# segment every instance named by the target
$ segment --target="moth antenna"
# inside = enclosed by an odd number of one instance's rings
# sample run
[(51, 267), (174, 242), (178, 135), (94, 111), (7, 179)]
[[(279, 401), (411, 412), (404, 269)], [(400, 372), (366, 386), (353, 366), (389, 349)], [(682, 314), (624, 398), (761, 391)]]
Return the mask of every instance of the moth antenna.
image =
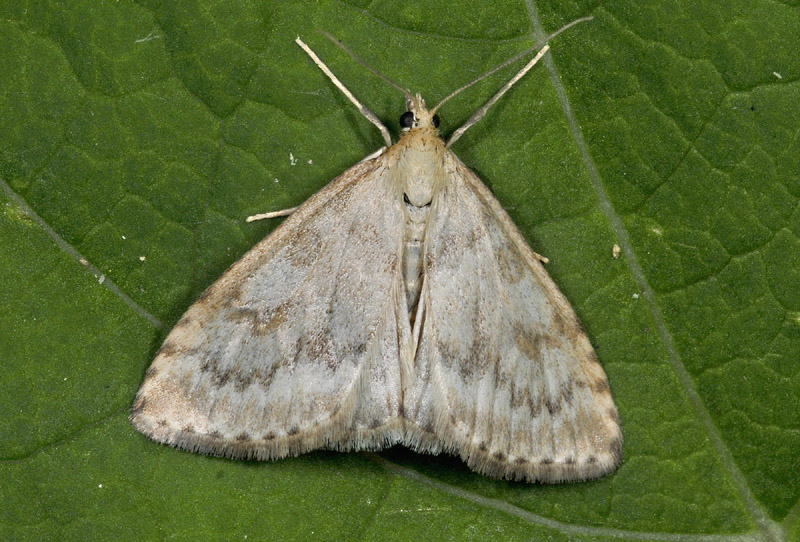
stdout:
[(545, 45), (532, 60), (527, 63), (517, 74), (504, 84), (498, 92), (469, 118), (466, 123), (456, 130), (448, 141), (446, 145), (449, 148), (464, 132), (483, 118), (491, 106), (495, 103), (521, 78), (550, 50), (549, 45)]
[[(513, 77), (482, 107), (473, 114), (467, 122), (455, 131), (447, 143), (447, 147), (451, 146), (466, 130), (483, 118), (490, 107), (498, 100), (522, 77), (536, 64), (549, 49), (548, 42), (566, 30), (580, 23), (592, 20), (594, 16), (588, 16), (572, 21), (546, 37), (544, 46), (540, 49), (536, 56), (530, 61)], [(431, 110), (432, 115), (447, 101), (463, 91), (507, 66), (537, 50), (537, 45), (518, 54), (451, 93), (442, 100)]]
[(348, 54), (358, 63), (364, 67), (369, 71), (402, 92), (408, 100), (413, 100), (414, 97), (410, 91), (396, 83), (392, 80), (375, 69), (373, 68), (335, 37), (325, 31), (319, 30), (319, 32)]
[[(537, 45), (518, 54), (485, 73), (454, 91), (443, 99), (435, 106), (431, 112), (435, 112), (447, 101), (456, 95), (507, 66), (528, 55), (539, 48)], [(594, 16), (589, 16), (577, 19), (563, 26), (553, 33), (547, 36), (544, 40), (546, 44), (560, 34), (575, 25), (584, 22), (593, 20)]]
[(359, 101), (339, 80), (317, 55), (298, 37), (295, 41), (311, 58), (314, 62), (333, 83), (359, 110), (363, 116), (364, 116), (379, 129), (385, 141), (387, 146), (392, 146), (391, 136), (388, 129), (382, 124), (377, 115)]

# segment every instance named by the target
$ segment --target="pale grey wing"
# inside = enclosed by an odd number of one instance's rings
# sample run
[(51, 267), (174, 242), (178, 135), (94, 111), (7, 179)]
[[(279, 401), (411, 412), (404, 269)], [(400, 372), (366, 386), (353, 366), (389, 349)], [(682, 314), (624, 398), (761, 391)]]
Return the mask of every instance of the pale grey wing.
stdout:
[(193, 451), (240, 458), (272, 459), (323, 447), (338, 449), (374, 449), (400, 440), (402, 433), (399, 411), (401, 405), (398, 325), (408, 325), (398, 259), (402, 245), (402, 212), (380, 156), (357, 164), (305, 203), (274, 232), (236, 263), (192, 305), (168, 336), (148, 372), (135, 401), (131, 418), (137, 429), (153, 439)]
[(448, 158), (449, 183), (435, 196), (426, 235), (422, 311), (423, 323), (415, 363), (416, 379), (405, 400), (404, 411), (410, 422), (406, 438), (415, 448), (425, 451), (449, 450), (461, 455), (474, 470), (495, 477), (551, 482), (591, 479), (613, 471), (620, 461), (622, 437), (617, 412), (605, 374), (575, 313), (491, 192), (451, 153)]

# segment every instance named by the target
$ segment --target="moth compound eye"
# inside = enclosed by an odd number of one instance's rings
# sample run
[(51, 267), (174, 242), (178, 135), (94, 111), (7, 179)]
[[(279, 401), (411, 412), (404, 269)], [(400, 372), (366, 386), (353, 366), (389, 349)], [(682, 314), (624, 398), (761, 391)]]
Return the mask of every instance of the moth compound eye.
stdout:
[(433, 126), (436, 128), (438, 128), (440, 123), (440, 120), (437, 114), (434, 114), (434, 115), (432, 119)]
[(407, 129), (411, 128), (415, 121), (414, 113), (407, 111), (401, 115), (400, 120), (400, 124), (402, 128)]

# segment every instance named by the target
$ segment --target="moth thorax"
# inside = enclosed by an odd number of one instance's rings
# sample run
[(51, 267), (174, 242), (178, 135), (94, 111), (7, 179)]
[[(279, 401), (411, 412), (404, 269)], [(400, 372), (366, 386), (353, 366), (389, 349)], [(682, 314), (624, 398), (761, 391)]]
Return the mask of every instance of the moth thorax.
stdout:
[(411, 148), (406, 150), (399, 159), (397, 166), (394, 170), (395, 180), (402, 189), (406, 202), (417, 207), (427, 206), (432, 200), (435, 186), (441, 185), (444, 175), (444, 170), (441, 163), (441, 155), (433, 146), (426, 148)]

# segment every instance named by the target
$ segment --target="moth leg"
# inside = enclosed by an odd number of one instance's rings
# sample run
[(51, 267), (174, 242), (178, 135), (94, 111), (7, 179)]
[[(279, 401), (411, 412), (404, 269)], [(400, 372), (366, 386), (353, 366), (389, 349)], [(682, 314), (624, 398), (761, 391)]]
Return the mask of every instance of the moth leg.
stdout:
[(299, 207), (293, 207), (286, 209), (270, 212), (253, 215), (247, 217), (246, 222), (251, 222), (266, 219), (268, 219), (290, 215), (296, 211)]
[[(265, 219), (268, 219), (291, 215), (300, 207), (298, 206), (281, 210), (253, 215), (246, 218), (247, 223)], [(364, 158), (359, 164), (372, 160), (383, 154), (387, 147), (383, 147)]]

